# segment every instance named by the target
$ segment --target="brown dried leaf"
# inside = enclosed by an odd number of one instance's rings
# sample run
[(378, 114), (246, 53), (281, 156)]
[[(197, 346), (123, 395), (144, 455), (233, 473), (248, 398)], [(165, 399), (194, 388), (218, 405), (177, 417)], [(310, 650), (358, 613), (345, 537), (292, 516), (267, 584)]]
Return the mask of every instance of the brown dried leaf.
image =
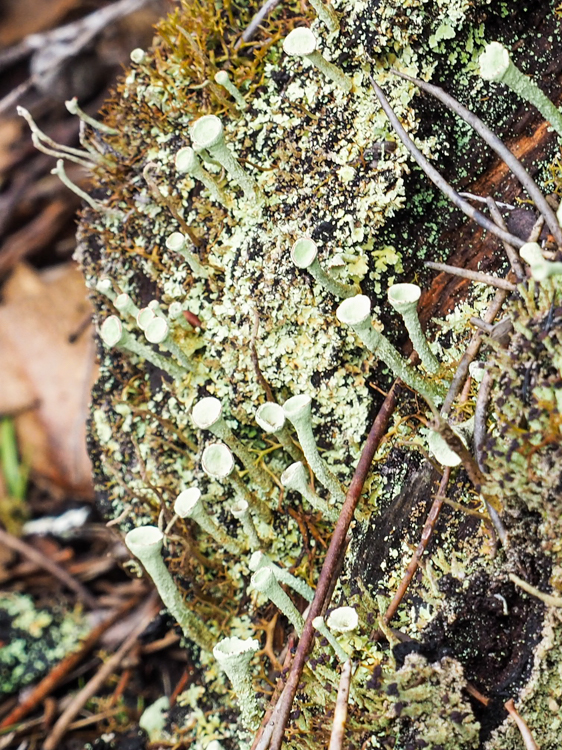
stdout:
[(65, 491), (87, 497), (92, 497), (91, 469), (85, 446), (85, 424), (90, 387), (95, 378), (94, 347), (90, 325), (72, 344), (68, 338), (78, 331), (91, 314), (82, 277), (74, 264), (60, 265), (38, 273), (25, 264), (19, 264), (3, 289), (4, 304), (0, 308), (0, 413), (17, 413), (16, 426), (20, 448), (35, 473)]
[(27, 35), (57, 26), (71, 8), (79, 8), (81, 4), (79, 0), (8, 0), (3, 9), (3, 16), (0, 28), (0, 45), (7, 47), (20, 41)]

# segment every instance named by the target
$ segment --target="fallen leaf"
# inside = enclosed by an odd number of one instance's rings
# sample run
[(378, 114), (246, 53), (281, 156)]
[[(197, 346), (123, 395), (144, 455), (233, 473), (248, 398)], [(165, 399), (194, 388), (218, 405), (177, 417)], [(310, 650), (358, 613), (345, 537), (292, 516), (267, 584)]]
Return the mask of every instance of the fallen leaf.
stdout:
[(95, 348), (89, 324), (73, 343), (68, 339), (86, 323), (91, 311), (82, 277), (74, 264), (69, 263), (49, 268), (39, 273), (24, 264), (19, 264), (3, 288), (3, 303), (0, 307), (0, 412), (14, 415), (20, 450), (25, 460), (29, 461), (33, 473), (66, 492), (86, 498), (92, 497), (91, 467), (85, 446), (85, 425), (91, 385), (95, 379)]
[(71, 9), (80, 7), (80, 3), (75, 0), (8, 0), (2, 10), (2, 23), (0, 29), (0, 45), (6, 47), (22, 40), (25, 36), (57, 26)]

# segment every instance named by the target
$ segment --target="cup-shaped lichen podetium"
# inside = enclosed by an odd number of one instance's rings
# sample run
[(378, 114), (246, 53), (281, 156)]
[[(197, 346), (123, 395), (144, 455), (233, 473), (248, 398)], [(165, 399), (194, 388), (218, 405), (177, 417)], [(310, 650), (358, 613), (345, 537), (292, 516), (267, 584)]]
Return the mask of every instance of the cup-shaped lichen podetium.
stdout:
[(247, 485), (239, 476), (235, 469), (234, 458), (228, 446), (221, 443), (212, 443), (207, 446), (203, 452), (201, 461), (202, 467), (206, 474), (212, 478), (222, 480), (228, 477), (237, 491), (246, 501), (252, 510), (263, 521), (267, 523), (271, 522), (271, 511), (267, 504), (248, 489)]
[(402, 317), (414, 349), (418, 354), (425, 369), (432, 373), (438, 372), (440, 365), (438, 361), (431, 351), (420, 323), (417, 311), (417, 305), (421, 295), (421, 289), (417, 284), (402, 283), (392, 285), (388, 290), (388, 298), (391, 305)]
[(357, 611), (353, 607), (343, 606), (335, 609), (331, 612), (327, 620), (327, 624), (330, 629), (339, 632), (350, 632), (357, 629), (359, 622)]
[(283, 406), (284, 413), (296, 429), (300, 444), (307, 461), (318, 480), (326, 487), (331, 494), (335, 502), (341, 502), (345, 501), (345, 495), (337, 478), (328, 468), (319, 454), (312, 429), (311, 410), (311, 397), (303, 394), (294, 396), (286, 401)]
[(291, 251), (291, 256), (294, 264), (299, 268), (306, 269), (323, 288), (330, 293), (342, 299), (350, 297), (356, 294), (359, 290), (358, 286), (345, 284), (331, 278), (322, 268), (317, 258), (318, 249), (316, 243), (310, 237), (300, 237), (293, 245)]
[(562, 135), (562, 115), (558, 109), (542, 91), (532, 79), (525, 75), (512, 63), (508, 50), (500, 42), (490, 42), (479, 57), (480, 74), (483, 79), (503, 83), (519, 96), (536, 107), (546, 120), (552, 125), (559, 135)]
[(338, 320), (352, 328), (367, 348), (387, 365), (394, 375), (419, 394), (435, 409), (435, 403), (444, 400), (444, 389), (430, 382), (424, 378), (410, 365), (406, 361), (390, 343), (383, 334), (373, 328), (371, 314), (371, 301), (366, 295), (357, 295), (342, 302), (335, 312)]
[(212, 175), (203, 168), (194, 150), (190, 147), (183, 147), (177, 153), (175, 159), (175, 165), (178, 172), (189, 174), (192, 178), (201, 182), (207, 189), (212, 199), (224, 205), (227, 205), (227, 198), (217, 183)]
[(206, 627), (187, 607), (161, 556), (164, 536), (156, 526), (147, 525), (133, 529), (125, 536), (125, 543), (132, 554), (139, 559), (152, 579), (163, 602), (180, 626), (186, 638), (196, 643), (200, 648), (211, 651), (214, 638)]
[(350, 658), (337, 639), (330, 631), (325, 623), (324, 619), (321, 615), (312, 620), (313, 627), (326, 638), (332, 647), (339, 661), (342, 663), (346, 662)]
[(232, 179), (242, 187), (245, 195), (250, 198), (256, 198), (258, 194), (258, 189), (255, 181), (241, 166), (227, 145), (224, 136), (224, 130), (221, 120), (214, 115), (206, 115), (193, 122), (190, 132), (195, 151), (207, 151), (228, 173)]
[(220, 666), (227, 675), (231, 682), (235, 693), (239, 701), (243, 721), (249, 730), (257, 727), (262, 710), (252, 685), (250, 670), (250, 663), (253, 656), (259, 649), (259, 642), (254, 639), (241, 639), (237, 637), (228, 637), (218, 642), (213, 649), (213, 653)]
[(287, 618), (292, 625), (299, 636), (301, 635), (304, 625), (304, 621), (302, 616), (287, 594), (283, 590), (279, 584), (273, 570), (266, 566), (258, 569), (253, 575), (251, 579), (251, 588), (264, 594)]
[(204, 450), (202, 456), (202, 467), (206, 474), (212, 478), (217, 479), (224, 479), (229, 476), (234, 469), (234, 458), (232, 453), (227, 446), (221, 443), (210, 443)]
[(190, 518), (222, 546), (231, 553), (240, 553), (243, 549), (236, 539), (234, 539), (209, 516), (204, 506), (199, 488), (192, 487), (181, 492), (176, 499), (174, 506), (175, 513), (182, 518)]
[(312, 507), (319, 512), (326, 518), (333, 521), (337, 520), (338, 514), (335, 509), (330, 507), (327, 502), (316, 493), (309, 484), (308, 473), (301, 461), (292, 464), (281, 474), (280, 481), (285, 488), (297, 491), (305, 498)]
[(257, 467), (253, 456), (249, 451), (234, 434), (224, 419), (222, 412), (222, 404), (216, 397), (205, 397), (197, 402), (192, 409), (192, 418), (195, 425), (200, 429), (207, 430), (224, 441), (243, 464), (251, 478), (267, 492), (272, 488), (272, 482), (268, 474)]
[[(151, 343), (159, 345), (171, 353), (176, 360), (187, 369), (191, 369), (191, 363), (189, 359), (174, 340), (171, 335), (169, 323), (165, 318), (155, 313), (154, 317), (146, 326), (144, 332), (147, 340)], [(154, 313), (154, 308), (148, 308), (153, 310)]]
[(325, 59), (321, 53), (316, 49), (317, 45), (317, 41), (313, 32), (308, 27), (297, 27), (288, 34), (283, 43), (283, 48), (285, 53), (292, 56), (304, 57), (308, 60), (328, 79), (347, 92), (351, 91), (353, 84), (352, 79), (345, 74), (335, 65)]
[(310, 602), (314, 599), (314, 591), (306, 582), (290, 573), (287, 569), (274, 564), (268, 556), (260, 550), (256, 550), (251, 556), (249, 560), (249, 567), (251, 571), (255, 572), (264, 567), (271, 569), (276, 579), (280, 582), (285, 584), (301, 595), (305, 599)]
[(261, 547), (261, 542), (258, 536), (253, 520), (251, 516), (248, 502), (244, 499), (239, 499), (229, 508), (232, 515), (239, 520), (242, 526), (251, 550), (257, 550)]
[(239, 109), (243, 111), (247, 109), (248, 105), (240, 91), (231, 80), (229, 74), (225, 71), (218, 71), (214, 77), (215, 82), (227, 90), (235, 100)]
[(285, 415), (283, 409), (279, 404), (272, 402), (266, 402), (257, 409), (255, 415), (256, 422), (266, 433), (275, 435), (279, 440), (283, 447), (295, 461), (302, 460), (304, 457), (301, 451), (293, 441), (290, 433), (287, 427)]
[[(137, 341), (123, 326), (120, 320), (117, 316), (111, 315), (103, 323), (100, 330), (100, 336), (105, 345), (109, 347), (116, 347), (125, 349), (141, 358), (150, 362), (155, 366), (166, 372), (172, 377), (179, 380), (185, 375), (185, 371), (177, 365), (171, 360), (155, 352), (147, 346)], [(144, 311), (140, 310), (138, 314), (137, 318)], [(150, 311), (151, 317), (155, 315)]]

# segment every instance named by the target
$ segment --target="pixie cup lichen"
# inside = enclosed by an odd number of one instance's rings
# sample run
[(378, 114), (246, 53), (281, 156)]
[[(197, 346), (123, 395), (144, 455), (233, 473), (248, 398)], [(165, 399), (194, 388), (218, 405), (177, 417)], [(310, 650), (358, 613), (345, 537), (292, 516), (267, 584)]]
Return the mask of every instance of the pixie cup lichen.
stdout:
[(326, 501), (321, 498), (310, 486), (307, 471), (300, 461), (292, 464), (282, 473), (280, 480), (284, 487), (297, 491), (313, 508), (319, 512), (326, 518), (333, 521), (337, 519), (338, 515), (334, 508), (331, 508)]
[(213, 649), (213, 654), (231, 682), (240, 706), (243, 722), (250, 730), (257, 727), (262, 710), (252, 684), (250, 669), (250, 663), (253, 656), (259, 649), (259, 642), (254, 639), (242, 639), (235, 636), (233, 637), (225, 638), (218, 642)]
[(414, 349), (419, 356), (424, 367), (431, 373), (437, 372), (440, 366), (437, 358), (433, 355), (421, 326), (417, 310), (417, 305), (421, 295), (421, 290), (418, 285), (402, 283), (392, 285), (388, 290), (388, 298), (391, 305), (402, 317)]
[(316, 243), (311, 238), (305, 237), (300, 237), (293, 245), (291, 251), (291, 256), (294, 264), (299, 268), (306, 269), (321, 286), (327, 291), (335, 296), (343, 299), (355, 295), (359, 290), (357, 286), (344, 284), (330, 277), (322, 268), (317, 258), (318, 249)]
[(279, 584), (273, 571), (269, 567), (265, 566), (258, 569), (253, 575), (251, 579), (251, 589), (258, 591), (263, 594), (284, 614), (295, 629), (296, 633), (300, 635), (304, 626), (304, 621), (302, 616), (287, 594), (283, 590)]
[(295, 461), (301, 460), (303, 455), (299, 448), (294, 442), (286, 425), (286, 419), (283, 409), (279, 404), (271, 402), (266, 402), (257, 409), (255, 415), (256, 422), (266, 433), (275, 435), (278, 439), (283, 447)]
[(125, 542), (131, 553), (140, 560), (153, 581), (163, 602), (180, 626), (185, 637), (194, 642), (202, 649), (211, 651), (213, 643), (213, 636), (204, 624), (188, 608), (162, 558), (162, 552), (164, 536), (156, 526), (147, 525), (133, 529), (125, 536)]
[(272, 483), (268, 475), (257, 468), (253, 456), (235, 435), (227, 424), (222, 414), (222, 403), (215, 397), (205, 397), (196, 403), (192, 410), (192, 418), (194, 423), (199, 429), (208, 430), (225, 442), (242, 463), (254, 481), (267, 491), (271, 489)]
[(312, 623), (315, 629), (324, 636), (332, 647), (339, 661), (342, 663), (346, 662), (349, 658), (349, 656), (343, 648), (336, 637), (332, 634), (327, 626), (323, 617), (319, 616), (313, 619)]
[(562, 115), (558, 109), (539, 88), (533, 80), (522, 73), (512, 62), (508, 50), (500, 43), (495, 41), (488, 44), (479, 59), (481, 77), (486, 80), (502, 83), (507, 86), (519, 96), (537, 108), (548, 122), (552, 125), (559, 135), (562, 135)]
[(345, 501), (345, 495), (337, 478), (329, 469), (319, 454), (312, 428), (311, 399), (308, 395), (303, 394), (294, 396), (286, 401), (283, 406), (284, 413), (296, 429), (300, 444), (307, 461), (318, 480), (328, 489), (336, 502), (341, 502)]
[(210, 517), (205, 509), (199, 488), (193, 487), (181, 492), (176, 499), (174, 506), (175, 513), (182, 518), (190, 518), (196, 523), (220, 545), (230, 552), (235, 553), (241, 553), (242, 547), (237, 540), (233, 538)]
[(255, 181), (241, 166), (227, 145), (224, 136), (224, 129), (221, 121), (216, 115), (206, 115), (195, 121), (190, 130), (193, 146), (196, 151), (207, 151), (228, 173), (233, 180), (238, 183), (243, 190), (247, 198), (256, 198), (258, 194), (258, 189)]
[(305, 58), (313, 65), (329, 80), (341, 88), (346, 92), (350, 92), (353, 85), (352, 79), (345, 74), (335, 65), (324, 58), (324, 57), (317, 49), (317, 40), (313, 32), (306, 27), (297, 27), (290, 32), (283, 42), (283, 48), (286, 54)]
[(262, 551), (258, 550), (253, 553), (249, 560), (249, 567), (251, 571), (255, 572), (264, 567), (268, 567), (273, 573), (276, 579), (280, 582), (290, 587), (308, 601), (312, 601), (314, 597), (314, 590), (303, 580), (291, 574), (288, 570), (277, 565)]
[(366, 295), (357, 295), (342, 302), (335, 313), (339, 321), (350, 326), (368, 349), (386, 364), (395, 376), (400, 379), (415, 391), (422, 395), (431, 406), (436, 401), (443, 400), (444, 390), (425, 379), (410, 365), (403, 358), (390, 343), (385, 336), (374, 328), (370, 313), (371, 309), (371, 301)]
[(179, 173), (186, 173), (203, 184), (208, 191), (212, 199), (226, 206), (228, 203), (227, 197), (212, 175), (204, 169), (193, 148), (188, 146), (180, 149), (177, 153), (175, 159), (175, 166)]
[(104, 344), (108, 347), (116, 347), (125, 349), (141, 358), (150, 362), (157, 367), (170, 374), (173, 378), (180, 379), (185, 375), (185, 371), (168, 358), (166, 358), (139, 342), (125, 329), (117, 316), (108, 316), (100, 328), (100, 335)]

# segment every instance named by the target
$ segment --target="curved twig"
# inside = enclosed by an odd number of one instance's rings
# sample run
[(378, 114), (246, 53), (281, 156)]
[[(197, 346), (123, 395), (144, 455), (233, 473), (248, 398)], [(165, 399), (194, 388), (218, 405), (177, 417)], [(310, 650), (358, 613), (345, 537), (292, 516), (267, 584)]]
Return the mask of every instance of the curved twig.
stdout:
[(483, 228), (503, 240), (517, 247), (521, 247), (525, 244), (523, 240), (499, 228), (483, 214), (462, 198), (432, 165), (415, 145), (398, 119), (382, 90), (371, 75), (371, 83), (383, 109), (400, 139), (420, 167), (434, 184), (448, 197), (451, 202)]
[(397, 390), (396, 383), (389, 392), (372, 426), (348, 490), (345, 501), (331, 539), (330, 544), (303, 630), (286, 684), (275, 710), (275, 726), (273, 730), (270, 745), (270, 750), (280, 750), (287, 722), (309, 650), (313, 642), (315, 630), (312, 624), (313, 619), (320, 615), (325, 604), (332, 583), (333, 573), (338, 567), (341, 553), (345, 546), (347, 533), (361, 495), (362, 489), (376, 451), (383, 437), (396, 404)]
[(555, 214), (537, 185), (522, 164), (496, 135), (493, 131), (484, 124), (476, 115), (471, 112), (450, 95), (437, 86), (430, 84), (391, 68), (392, 73), (402, 78), (410, 81), (439, 100), (470, 125), (501, 158), (521, 183), (545, 219), (558, 245), (562, 245), (562, 230), (558, 223)]
[(515, 291), (516, 285), (502, 278), (495, 277), (488, 274), (446, 264), (428, 261), (426, 261), (424, 265), (432, 269), (437, 270), (471, 280), (475, 282), (484, 284), (509, 291)]

